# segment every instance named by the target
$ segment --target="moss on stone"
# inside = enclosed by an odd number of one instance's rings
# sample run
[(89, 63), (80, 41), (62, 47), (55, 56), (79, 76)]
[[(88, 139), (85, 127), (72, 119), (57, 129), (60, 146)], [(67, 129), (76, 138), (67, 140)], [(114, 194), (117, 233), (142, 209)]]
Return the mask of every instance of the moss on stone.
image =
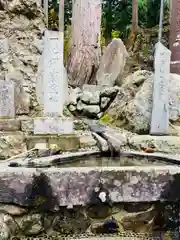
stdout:
[(107, 124), (109, 124), (107, 123), (112, 124), (114, 120), (113, 119), (113, 118), (106, 113), (100, 118), (100, 121), (105, 123)]

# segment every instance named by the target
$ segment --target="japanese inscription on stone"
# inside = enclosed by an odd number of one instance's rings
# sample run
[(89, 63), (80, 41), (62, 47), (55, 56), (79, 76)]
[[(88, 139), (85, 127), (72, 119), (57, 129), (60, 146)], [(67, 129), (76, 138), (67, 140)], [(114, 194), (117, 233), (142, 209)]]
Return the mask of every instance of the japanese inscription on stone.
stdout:
[(44, 77), (43, 81), (44, 97), (44, 115), (47, 116), (55, 117), (62, 116), (63, 114), (63, 102), (64, 104), (63, 98), (64, 94), (63, 93), (64, 89), (63, 88), (63, 79), (64, 75), (63, 73), (64, 69), (63, 60), (63, 44), (60, 40), (58, 33), (59, 32), (47, 31), (46, 30), (45, 37), (44, 58)]
[(0, 118), (14, 118), (15, 116), (15, 96), (15, 83), (11, 81), (8, 81), (0, 80)]
[(155, 60), (154, 65), (155, 71), (154, 76), (153, 97), (153, 105), (152, 114), (151, 125), (151, 129), (150, 133), (156, 135), (164, 135), (168, 134), (169, 112), (169, 99), (168, 88), (170, 76), (170, 63), (171, 51), (159, 42), (156, 45)]

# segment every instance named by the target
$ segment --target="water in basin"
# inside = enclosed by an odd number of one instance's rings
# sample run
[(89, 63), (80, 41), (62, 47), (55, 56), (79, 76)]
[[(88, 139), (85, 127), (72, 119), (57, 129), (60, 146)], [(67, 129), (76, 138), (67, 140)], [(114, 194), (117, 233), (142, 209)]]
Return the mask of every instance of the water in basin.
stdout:
[(122, 156), (118, 157), (114, 157), (94, 156), (85, 156), (87, 157), (83, 157), (75, 159), (65, 160), (65, 162), (68, 161), (68, 163), (66, 163), (58, 165), (58, 167), (96, 167), (107, 166), (111, 167), (116, 166), (138, 166), (157, 165), (171, 165), (171, 164), (164, 161), (156, 160), (151, 160), (146, 157), (128, 157)]

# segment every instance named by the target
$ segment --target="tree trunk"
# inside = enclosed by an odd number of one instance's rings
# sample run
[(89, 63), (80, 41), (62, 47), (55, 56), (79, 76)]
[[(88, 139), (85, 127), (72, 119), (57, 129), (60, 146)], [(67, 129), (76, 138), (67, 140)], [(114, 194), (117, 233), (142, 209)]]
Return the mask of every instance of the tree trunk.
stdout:
[(95, 84), (95, 73), (97, 69), (99, 64), (100, 50), (100, 37), (101, 15), (101, 0), (73, 0), (72, 21), (72, 40), (70, 53), (69, 55), (67, 67), (70, 80), (70, 85), (75, 86), (80, 86), (80, 87), (84, 84)]
[(131, 46), (134, 42), (135, 38), (138, 28), (138, 0), (132, 0), (132, 23), (130, 37), (130, 44)]

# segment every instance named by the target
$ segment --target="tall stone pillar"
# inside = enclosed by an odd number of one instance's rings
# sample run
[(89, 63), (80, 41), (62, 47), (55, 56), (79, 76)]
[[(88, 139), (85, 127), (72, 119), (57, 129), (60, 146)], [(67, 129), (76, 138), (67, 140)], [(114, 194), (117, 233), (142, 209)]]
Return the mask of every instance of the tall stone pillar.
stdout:
[(171, 10), (170, 17), (171, 15), (170, 32), (170, 49), (172, 53), (171, 56), (171, 73), (175, 73), (180, 74), (180, 0), (171, 0)]

